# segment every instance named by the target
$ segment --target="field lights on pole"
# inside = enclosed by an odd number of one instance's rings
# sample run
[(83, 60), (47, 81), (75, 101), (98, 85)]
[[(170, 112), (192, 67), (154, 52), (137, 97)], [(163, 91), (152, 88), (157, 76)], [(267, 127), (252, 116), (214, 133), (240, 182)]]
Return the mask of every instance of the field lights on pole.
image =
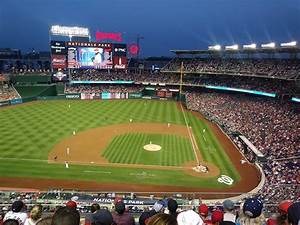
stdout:
[(72, 36), (81, 37), (90, 37), (90, 33), (88, 28), (80, 27), (75, 26), (75, 27), (64, 26), (56, 25), (52, 25), (50, 29), (50, 33), (53, 35), (68, 36), (68, 37)]
[(293, 42), (281, 43), (280, 46), (283, 47), (296, 47), (297, 46), (297, 42), (295, 41), (291, 41)]
[(271, 43), (261, 44), (262, 49), (263, 48), (272, 49), (276, 47), (276, 46), (275, 42), (269, 42)]
[(238, 50), (239, 48), (240, 47), (236, 44), (228, 46), (225, 46), (225, 50)]
[(257, 47), (258, 46), (254, 43), (251, 44), (243, 45), (243, 49), (256, 49)]
[(221, 45), (213, 45), (215, 46), (210, 46), (209, 45), (208, 50), (219, 51), (221, 50)]

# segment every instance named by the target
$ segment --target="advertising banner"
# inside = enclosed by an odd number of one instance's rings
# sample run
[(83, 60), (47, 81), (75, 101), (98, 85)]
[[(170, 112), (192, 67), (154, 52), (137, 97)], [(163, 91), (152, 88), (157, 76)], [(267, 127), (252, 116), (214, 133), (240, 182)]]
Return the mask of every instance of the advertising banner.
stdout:
[(81, 94), (79, 93), (68, 93), (70, 94), (66, 94), (65, 98), (66, 96), (66, 99), (81, 99)]
[(17, 99), (14, 99), (10, 100), (10, 104), (12, 105), (17, 104), (21, 104), (23, 102), (21, 98)]
[(54, 55), (50, 56), (52, 57), (52, 67), (55, 69), (63, 69), (67, 68), (67, 60), (65, 55)]
[(142, 94), (140, 93), (129, 93), (129, 99), (133, 99), (142, 98)]
[(10, 104), (9, 101), (1, 101), (0, 103), (0, 107), (9, 105)]

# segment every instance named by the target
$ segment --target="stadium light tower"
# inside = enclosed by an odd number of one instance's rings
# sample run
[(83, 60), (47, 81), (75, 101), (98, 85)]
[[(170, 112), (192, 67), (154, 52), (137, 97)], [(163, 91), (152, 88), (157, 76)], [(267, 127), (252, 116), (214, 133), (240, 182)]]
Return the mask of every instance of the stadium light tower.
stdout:
[(267, 49), (274, 49), (276, 47), (276, 43), (274, 42), (269, 42), (271, 43), (261, 44), (261, 46), (262, 48)]
[(257, 47), (258, 46), (254, 43), (250, 44), (243, 45), (243, 49), (252, 50), (256, 49)]
[(220, 51), (221, 49), (221, 45), (217, 44), (218, 45), (210, 46), (209, 45), (208, 50), (216, 51)]
[(137, 37), (137, 43), (136, 41), (137, 45), (137, 49), (138, 47), (137, 52), (137, 63), (139, 61), (140, 47), (140, 40), (143, 40), (144, 38), (144, 37), (138, 34)]
[(225, 46), (225, 50), (234, 50), (235, 51), (239, 49), (239, 46), (237, 44), (233, 44), (235, 45)]
[(296, 47), (297, 45), (297, 41), (290, 41), (292, 42), (281, 43), (280, 46), (283, 47)]

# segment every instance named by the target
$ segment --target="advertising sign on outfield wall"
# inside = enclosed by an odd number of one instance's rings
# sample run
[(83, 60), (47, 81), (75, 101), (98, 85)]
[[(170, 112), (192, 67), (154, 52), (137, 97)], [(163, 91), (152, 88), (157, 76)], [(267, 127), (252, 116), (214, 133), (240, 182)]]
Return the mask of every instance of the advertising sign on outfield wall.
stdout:
[(10, 104), (14, 105), (15, 104), (21, 104), (23, 102), (21, 98), (17, 99), (14, 99), (10, 100)]
[(73, 93), (69, 94), (66, 94), (66, 99), (81, 99), (81, 94), (79, 93)]
[(0, 108), (1, 106), (5, 106), (9, 105), (9, 101), (3, 101), (1, 102), (0, 103)]
[(129, 99), (131, 99), (142, 98), (142, 94), (140, 93), (129, 93)]

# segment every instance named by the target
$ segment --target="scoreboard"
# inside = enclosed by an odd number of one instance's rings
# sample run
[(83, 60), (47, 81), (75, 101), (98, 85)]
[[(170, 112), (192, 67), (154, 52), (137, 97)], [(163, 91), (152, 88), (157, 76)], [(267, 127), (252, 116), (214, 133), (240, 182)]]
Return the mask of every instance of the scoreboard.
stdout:
[(71, 41), (67, 42), (59, 41), (51, 41), (50, 45), (51, 49), (52, 67), (55, 69), (64, 69), (68, 68), (85, 69), (127, 69), (127, 48), (126, 44), (115, 43), (117, 44), (109, 43), (85, 42), (77, 42)]

